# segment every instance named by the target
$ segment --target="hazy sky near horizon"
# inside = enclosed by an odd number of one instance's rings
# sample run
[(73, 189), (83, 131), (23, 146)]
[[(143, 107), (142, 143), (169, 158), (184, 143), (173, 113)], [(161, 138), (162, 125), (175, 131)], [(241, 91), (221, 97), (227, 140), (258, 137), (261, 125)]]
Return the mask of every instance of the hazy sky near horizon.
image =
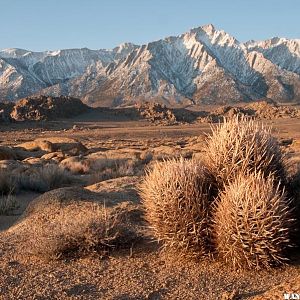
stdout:
[(211, 23), (217, 28), (224, 30), (241, 41), (246, 41), (251, 39), (260, 40), (270, 38), (275, 36), (293, 38), (300, 38), (300, 0), (177, 0), (57, 0), (0, 0), (0, 49), (9, 48), (22, 48), (36, 51), (87, 47), (92, 49), (107, 48), (112, 48), (123, 42), (132, 42), (138, 44), (142, 44), (172, 35), (177, 35), (187, 31), (192, 28)]

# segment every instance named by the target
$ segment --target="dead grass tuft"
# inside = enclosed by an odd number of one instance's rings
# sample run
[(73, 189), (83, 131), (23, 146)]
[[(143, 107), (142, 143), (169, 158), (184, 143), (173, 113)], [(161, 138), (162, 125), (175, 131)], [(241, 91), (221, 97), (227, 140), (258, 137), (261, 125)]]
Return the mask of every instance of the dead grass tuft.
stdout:
[(17, 208), (17, 201), (15, 197), (10, 193), (9, 194), (0, 196), (0, 215), (6, 215), (16, 208)]
[(123, 160), (108, 160), (107, 158), (106, 163), (101, 160), (101, 165), (97, 165), (97, 161), (94, 167), (97, 171), (91, 174), (89, 181), (89, 185), (103, 181), (120, 177), (141, 175), (144, 170), (144, 165), (142, 161), (137, 159)]
[(281, 264), (287, 261), (286, 254), (286, 250), (291, 246), (290, 235), (294, 225), (290, 206), (290, 202), (287, 198), (285, 192), (280, 189), (278, 184), (274, 183), (274, 178), (271, 176), (264, 177), (263, 173), (251, 173), (246, 176), (240, 175), (231, 183), (226, 186), (216, 202), (214, 214), (214, 232), (216, 248), (220, 256), (228, 263), (237, 268), (263, 268)]
[(140, 187), (140, 193), (145, 209), (145, 217), (149, 224), (153, 234), (158, 240), (163, 241), (163, 247), (165, 250), (174, 251), (184, 256), (196, 256), (198, 257), (207, 253), (209, 249), (209, 241), (208, 218), (210, 202), (212, 198), (212, 179), (206, 168), (200, 163), (193, 160), (188, 160), (180, 159), (178, 160), (170, 160), (163, 162), (159, 162), (154, 165), (152, 170), (148, 170), (143, 182)]
[(55, 164), (49, 164), (44, 166), (33, 168), (31, 168), (24, 172), (18, 175), (18, 184), (20, 189), (37, 191), (40, 192), (44, 192), (72, 183), (73, 178), (69, 172), (59, 166)]
[(47, 164), (49, 165), (30, 167), (32, 168), (21, 168), (11, 171), (0, 169), (0, 194), (5, 195), (13, 194), (21, 190), (29, 190), (41, 192), (45, 192), (71, 183), (73, 182), (73, 178), (71, 174), (67, 171), (55, 164)]
[(17, 184), (15, 179), (13, 178), (12, 173), (4, 169), (0, 169), (0, 194), (3, 195), (7, 195), (11, 194), (16, 191), (17, 187)]
[(27, 238), (23, 244), (23, 248), (21, 252), (47, 260), (51, 260), (81, 257), (93, 253), (97, 253), (101, 255), (105, 255), (115, 248), (131, 246), (132, 243), (137, 237), (136, 233), (130, 228), (126, 209), (114, 208), (106, 208), (105, 206), (91, 202), (73, 202), (63, 207), (51, 205), (42, 211), (30, 216), (25, 235)]

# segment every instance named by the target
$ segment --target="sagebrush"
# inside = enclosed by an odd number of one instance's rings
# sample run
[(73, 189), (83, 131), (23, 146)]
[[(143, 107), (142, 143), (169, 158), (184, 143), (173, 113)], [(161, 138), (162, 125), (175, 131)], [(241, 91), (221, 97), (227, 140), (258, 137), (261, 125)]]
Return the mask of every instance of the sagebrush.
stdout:
[(34, 167), (27, 170), (23, 172), (18, 174), (18, 178), (17, 183), (20, 189), (29, 190), (40, 192), (44, 192), (67, 185), (72, 183), (73, 179), (72, 175), (67, 171), (59, 166), (55, 164), (50, 164), (39, 167)]

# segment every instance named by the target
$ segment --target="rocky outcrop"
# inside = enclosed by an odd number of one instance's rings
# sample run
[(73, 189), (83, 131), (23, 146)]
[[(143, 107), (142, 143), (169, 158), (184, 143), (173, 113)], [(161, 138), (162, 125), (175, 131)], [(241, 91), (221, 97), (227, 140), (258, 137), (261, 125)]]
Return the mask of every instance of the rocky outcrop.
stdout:
[(21, 148), (27, 151), (42, 151), (50, 153), (54, 152), (58, 152), (58, 151), (75, 155), (86, 153), (87, 149), (82, 143), (77, 140), (72, 138), (60, 137), (48, 137), (46, 138), (39, 138), (32, 141), (27, 142), (17, 145), (18, 148)]
[(139, 105), (137, 105), (137, 109), (142, 117), (156, 124), (162, 124), (169, 125), (176, 124), (177, 122), (176, 118), (172, 111), (165, 106), (158, 103), (152, 103), (146, 102), (146, 103)]
[(248, 105), (242, 106), (222, 106), (204, 116), (199, 117), (197, 121), (204, 122), (208, 122), (213, 123), (222, 122), (225, 118), (229, 118), (234, 117), (240, 115), (244, 115), (258, 119), (265, 119), (270, 120), (284, 118), (300, 118), (300, 112), (298, 108), (290, 106), (279, 105), (274, 102), (270, 101), (257, 101), (259, 102), (254, 102)]
[(37, 121), (44, 120), (53, 120), (63, 118), (70, 118), (85, 112), (88, 110), (88, 106), (82, 103), (80, 99), (69, 97), (68, 96), (54, 97), (38, 96), (40, 97), (30, 97), (19, 100), (13, 108), (11, 115), (12, 118), (18, 121), (31, 120)]
[(7, 103), (1, 102), (0, 103), (0, 123), (7, 123), (12, 122), (12, 119), (10, 115), (12, 110), (14, 106), (13, 103), (5, 102)]

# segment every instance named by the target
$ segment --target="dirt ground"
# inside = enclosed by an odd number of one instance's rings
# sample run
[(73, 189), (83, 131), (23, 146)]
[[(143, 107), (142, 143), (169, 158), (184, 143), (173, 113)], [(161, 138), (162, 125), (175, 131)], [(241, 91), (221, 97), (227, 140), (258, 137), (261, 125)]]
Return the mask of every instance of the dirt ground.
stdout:
[[(16, 255), (16, 245), (19, 241), (13, 240), (11, 233), (14, 229), (14, 225), (32, 200), (38, 198), (39, 192), (21, 192), (17, 196), (20, 207), (7, 216), (0, 215), (0, 299), (6, 300), (15, 299), (112, 299), (117, 300), (152, 299), (282, 299), (285, 292), (300, 292), (300, 255), (296, 252), (289, 265), (271, 270), (237, 272), (227, 267), (221, 262), (213, 260), (197, 261), (177, 261), (159, 252), (159, 244), (147, 239), (132, 245), (129, 249), (113, 252), (109, 257), (101, 258), (96, 255), (75, 259), (54, 261), (50, 262)], [(88, 149), (88, 153), (107, 152), (146, 151), (150, 148), (160, 154), (165, 152), (169, 155), (172, 150), (200, 155), (205, 136), (210, 130), (210, 124), (206, 123), (165, 126), (154, 126), (146, 120), (132, 119), (131, 113), (116, 116), (100, 109), (70, 120), (52, 121), (43, 123), (29, 122), (0, 125), (0, 146), (13, 146), (39, 138), (56, 137), (67, 137), (77, 139)], [(289, 155), (293, 167), (297, 168), (300, 161), (300, 118), (266, 121), (274, 127), (274, 132)], [(98, 196), (103, 198), (103, 190), (111, 198), (125, 191), (124, 199), (140, 203), (137, 194), (133, 193), (126, 194), (127, 186), (120, 188), (118, 180), (111, 180), (107, 184), (103, 183), (101, 189), (97, 188)]]

